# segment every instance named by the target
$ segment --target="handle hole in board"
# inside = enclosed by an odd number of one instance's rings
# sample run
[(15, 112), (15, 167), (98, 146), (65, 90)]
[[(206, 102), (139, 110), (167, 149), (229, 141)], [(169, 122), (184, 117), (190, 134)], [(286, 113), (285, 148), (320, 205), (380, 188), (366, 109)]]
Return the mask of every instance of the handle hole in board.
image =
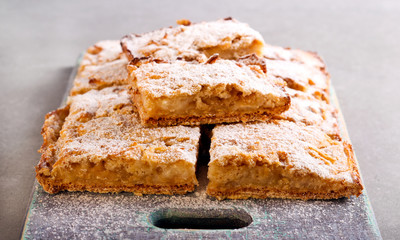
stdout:
[(150, 213), (149, 220), (154, 226), (165, 229), (194, 229), (198, 230), (205, 229), (203, 230), (222, 229), (238, 229), (246, 227), (252, 223), (252, 217), (245, 211), (241, 209), (161, 209)]

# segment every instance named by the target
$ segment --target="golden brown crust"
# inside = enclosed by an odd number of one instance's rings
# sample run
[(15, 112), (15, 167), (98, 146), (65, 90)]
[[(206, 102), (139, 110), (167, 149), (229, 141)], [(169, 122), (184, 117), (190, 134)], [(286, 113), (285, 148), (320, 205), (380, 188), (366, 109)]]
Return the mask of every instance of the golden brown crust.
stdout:
[(137, 195), (150, 194), (163, 194), (168, 195), (181, 194), (185, 194), (188, 192), (192, 192), (195, 188), (194, 184), (179, 185), (173, 186), (151, 185), (136, 184), (138, 185), (124, 185), (122, 184), (118, 186), (96, 185), (80, 184), (73, 184), (57, 183), (50, 179), (40, 175), (36, 177), (40, 184), (47, 193), (54, 194), (63, 191), (71, 191), (69, 192), (78, 191), (86, 191), (100, 193), (111, 193), (128, 192), (132, 192)]
[(141, 119), (143, 124), (147, 126), (170, 126), (181, 125), (198, 126), (206, 124), (229, 123), (242, 122), (244, 123), (258, 121), (266, 121), (272, 118), (273, 116), (285, 111), (289, 108), (290, 104), (290, 98), (288, 97), (285, 106), (277, 108), (275, 110), (267, 112), (262, 112), (250, 114), (227, 114), (223, 117), (205, 116), (198, 117), (196, 116), (181, 118), (159, 118), (155, 119), (151, 118), (147, 119)]
[(352, 146), (349, 142), (345, 141), (343, 141), (344, 149), (345, 153), (348, 158), (350, 168), (350, 172), (351, 172), (356, 186), (358, 186), (358, 188), (356, 188), (356, 191), (358, 191), (358, 194), (354, 194), (358, 196), (361, 194), (361, 193), (363, 189), (363, 185), (362, 184), (360, 175), (357, 163), (355, 159), (355, 154), (353, 150)]
[(358, 189), (347, 187), (339, 191), (335, 192), (318, 193), (308, 192), (284, 191), (279, 189), (263, 188), (242, 188), (234, 190), (224, 191), (220, 191), (213, 189), (207, 188), (207, 194), (214, 197), (219, 200), (230, 199), (246, 199), (253, 198), (257, 199), (274, 198), (292, 199), (307, 200), (318, 200), (337, 199), (345, 197), (349, 198), (350, 196), (354, 195), (358, 197), (362, 192), (362, 188)]
[(39, 151), (42, 155), (39, 163), (36, 167), (37, 176), (40, 176), (44, 174), (48, 175), (52, 168), (52, 167), (56, 160), (55, 156), (57, 151), (56, 146), (57, 141), (60, 135), (60, 132), (67, 116), (68, 116), (69, 112), (69, 105), (64, 107), (56, 110), (47, 114), (46, 115), (44, 124), (42, 128), (41, 132), (43, 139), (43, 143)]

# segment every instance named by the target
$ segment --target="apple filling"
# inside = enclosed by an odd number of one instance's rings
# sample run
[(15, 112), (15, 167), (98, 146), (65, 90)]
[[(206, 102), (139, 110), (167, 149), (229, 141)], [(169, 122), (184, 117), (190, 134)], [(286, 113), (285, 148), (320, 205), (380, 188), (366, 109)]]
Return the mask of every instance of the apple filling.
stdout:
[[(264, 193), (262, 195), (269, 190), (283, 192), (287, 192), (300, 194), (303, 193), (311, 194), (313, 193), (318, 195), (321, 191), (326, 192), (336, 192), (344, 189), (345, 186), (339, 182), (321, 181), (321, 179), (311, 174), (298, 174), (286, 170), (282, 167), (278, 166), (274, 167), (268, 165), (254, 166), (223, 166), (216, 164), (210, 164), (208, 172), (209, 183), (208, 188), (208, 193), (217, 192), (222, 192), (226, 197), (237, 192), (244, 192), (250, 189), (263, 189)], [(247, 195), (242, 193), (242, 198), (257, 197), (257, 192), (253, 192)]]
[(104, 186), (113, 187), (143, 185), (157, 185), (164, 186), (183, 185), (188, 184), (193, 186), (197, 185), (197, 181), (193, 173), (195, 172), (195, 166), (185, 161), (178, 161), (172, 164), (161, 164), (157, 162), (143, 161), (114, 161), (109, 159), (95, 163), (86, 161), (78, 163), (61, 163), (54, 167), (51, 174), (54, 179), (56, 184), (68, 184), (92, 186)]
[(138, 96), (143, 107), (142, 113), (141, 117), (145, 119), (154, 118), (168, 118), (172, 117), (176, 118), (183, 117), (199, 117), (203, 116), (212, 117), (222, 117), (227, 116), (257, 113), (267, 113), (281, 104), (284, 106), (285, 102), (277, 102), (277, 98), (270, 97), (257, 93), (253, 93), (246, 95), (232, 87), (228, 87), (223, 91), (216, 93), (216, 89), (209, 88), (205, 88), (198, 93), (192, 96), (178, 96), (169, 98), (165, 97), (157, 98), (156, 99), (145, 96)]

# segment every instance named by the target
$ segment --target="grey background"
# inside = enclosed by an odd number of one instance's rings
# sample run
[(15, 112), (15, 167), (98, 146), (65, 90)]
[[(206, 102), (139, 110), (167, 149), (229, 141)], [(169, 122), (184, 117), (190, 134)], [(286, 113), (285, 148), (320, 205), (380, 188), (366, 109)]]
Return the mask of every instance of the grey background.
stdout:
[(398, 92), (400, 87), (400, 49), (399, 45), (400, 1), (250, 1), (68, 1), (0, 1), (0, 223), (1, 239), (15, 239), (19, 237), (28, 205), (34, 181), (34, 167), (40, 157), (37, 152), (42, 142), (40, 130), (46, 113), (58, 107), (66, 87), (67, 79), (79, 53), (98, 40), (109, 39), (118, 39), (125, 34), (132, 32), (139, 33), (175, 24), (176, 19), (187, 18), (193, 21), (210, 20), (231, 16), (248, 23), (260, 32), (268, 43), (316, 51), (325, 59), (332, 78), (359, 162), (362, 174), (383, 239), (396, 239), (400, 234), (400, 167), (399, 140), (400, 96)]

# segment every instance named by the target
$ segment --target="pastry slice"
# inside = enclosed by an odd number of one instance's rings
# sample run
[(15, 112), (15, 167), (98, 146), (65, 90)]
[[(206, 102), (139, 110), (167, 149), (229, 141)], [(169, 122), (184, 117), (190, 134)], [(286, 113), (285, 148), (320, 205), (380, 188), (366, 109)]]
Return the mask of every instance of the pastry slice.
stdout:
[(172, 61), (179, 59), (190, 61), (204, 62), (209, 57), (217, 53), (223, 58), (230, 59), (235, 59), (241, 56), (254, 53), (260, 56), (262, 55), (262, 49), (264, 41), (260, 33), (251, 28), (246, 24), (231, 18), (227, 18), (216, 21), (192, 24), (187, 20), (181, 20), (177, 22), (182, 25), (172, 28), (165, 28), (152, 32), (141, 34), (133, 34), (125, 36), (121, 41), (122, 46), (129, 59), (148, 57), (161, 60)]
[(78, 72), (82, 71), (86, 66), (96, 65), (100, 65), (109, 62), (119, 59), (120, 59), (125, 56), (122, 52), (122, 47), (121, 49), (120, 41), (116, 40), (104, 40), (98, 42), (92, 46), (87, 49), (82, 58), (79, 70)]
[(145, 128), (140, 123), (138, 115), (125, 88), (121, 87), (111, 87), (99, 91), (93, 90), (81, 95), (70, 97), (67, 107), (55, 111), (47, 115), (42, 132), (44, 142), (40, 150), (42, 157), (36, 168), (36, 177), (39, 182), (48, 193), (56, 193), (60, 191), (87, 191), (104, 193), (125, 191), (137, 194), (182, 194), (192, 191), (198, 183), (195, 175), (196, 161), (198, 150), (200, 131), (198, 127), (186, 127), (182, 126), (155, 128)]
[(286, 120), (298, 123), (303, 123), (306, 125), (311, 125), (317, 127), (329, 136), (334, 139), (341, 140), (340, 131), (338, 123), (337, 116), (338, 110), (331, 105), (323, 101), (316, 99), (313, 95), (299, 91), (288, 88), (286, 90), (291, 98), (291, 104), (289, 109), (281, 114), (273, 117), (276, 119)]
[(120, 59), (110, 61), (103, 64), (97, 65), (89, 65), (85, 67), (82, 71), (78, 73), (74, 80), (70, 95), (82, 94), (91, 90), (98, 90), (102, 89), (106, 87), (124, 85), (128, 84), (128, 76), (127, 65), (128, 61), (124, 56)]
[(351, 145), (346, 142), (334, 140), (316, 127), (287, 121), (276, 121), (246, 124), (218, 125), (214, 128), (210, 151), (210, 160), (208, 173), (209, 183), (207, 189), (208, 194), (220, 200), (227, 198), (234, 199), (261, 198), (282, 198), (307, 200), (312, 199), (330, 199), (360, 195), (363, 188)]
[(268, 119), (273, 115), (280, 114), (289, 108), (290, 99), (284, 89), (284, 81), (277, 79), (269, 79), (260, 65), (246, 65), (232, 60), (220, 60), (214, 55), (205, 63), (200, 64), (183, 61), (177, 61), (170, 63), (157, 63), (152, 61), (137, 66), (130, 66), (130, 76), (133, 99), (137, 107), (143, 124), (155, 126), (178, 125), (191, 125), (210, 124), (228, 122), (243, 122)]

